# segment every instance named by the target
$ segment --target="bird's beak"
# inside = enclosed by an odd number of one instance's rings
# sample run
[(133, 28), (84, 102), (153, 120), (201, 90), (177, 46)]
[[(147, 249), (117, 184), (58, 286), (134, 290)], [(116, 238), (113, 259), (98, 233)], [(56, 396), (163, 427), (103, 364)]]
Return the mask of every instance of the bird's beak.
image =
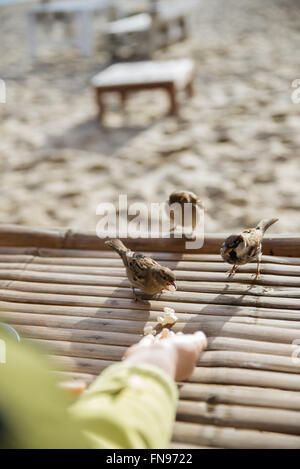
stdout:
[(177, 286), (175, 282), (175, 281), (171, 282), (168, 282), (166, 286), (166, 289), (171, 292), (175, 292), (177, 290)]

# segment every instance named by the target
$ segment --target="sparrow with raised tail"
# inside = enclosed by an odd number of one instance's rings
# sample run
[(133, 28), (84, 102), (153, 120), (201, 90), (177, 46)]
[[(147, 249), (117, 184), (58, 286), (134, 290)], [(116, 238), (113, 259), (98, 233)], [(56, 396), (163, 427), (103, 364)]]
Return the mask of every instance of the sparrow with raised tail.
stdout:
[(231, 235), (225, 240), (221, 249), (221, 255), (223, 260), (234, 265), (228, 273), (230, 277), (232, 275), (236, 272), (239, 265), (243, 265), (254, 260), (257, 260), (257, 266), (255, 278), (257, 278), (260, 274), (260, 266), (262, 251), (262, 241), (265, 231), (279, 219), (277, 218), (270, 219), (262, 219), (255, 228), (245, 230), (237, 235)]
[[(196, 194), (190, 191), (175, 191), (169, 195), (168, 206), (170, 207), (174, 204), (179, 204), (181, 208), (181, 214), (179, 211), (179, 219), (181, 219), (181, 224), (182, 228), (186, 228), (187, 226), (191, 229), (191, 233), (184, 232), (187, 237), (192, 237), (201, 216), (201, 211), (205, 210), (205, 207), (203, 203)], [(174, 231), (178, 225), (177, 224), (175, 218), (174, 211), (170, 211), (170, 231)], [(184, 208), (185, 204), (191, 204), (191, 220), (185, 219), (184, 212)]]
[(129, 249), (118, 239), (113, 239), (105, 242), (105, 243), (119, 254), (125, 266), (128, 278), (130, 282), (135, 300), (137, 301), (137, 297), (134, 289), (138, 288), (148, 295), (155, 295), (162, 292), (165, 289), (173, 292), (176, 290), (175, 275), (169, 268), (162, 266), (152, 259), (142, 254), (134, 252)]

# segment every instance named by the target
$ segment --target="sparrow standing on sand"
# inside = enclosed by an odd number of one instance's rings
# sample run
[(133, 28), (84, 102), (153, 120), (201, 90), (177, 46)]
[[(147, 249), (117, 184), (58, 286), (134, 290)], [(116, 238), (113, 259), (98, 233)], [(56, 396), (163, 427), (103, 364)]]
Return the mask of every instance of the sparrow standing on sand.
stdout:
[[(185, 228), (187, 223), (191, 222), (190, 226), (192, 231), (191, 233), (184, 233), (188, 238), (192, 237), (198, 222), (200, 221), (201, 211), (205, 210), (205, 207), (203, 203), (196, 194), (190, 191), (175, 191), (169, 195), (168, 206), (170, 207), (174, 204), (179, 204), (181, 207), (181, 217), (182, 227)], [(192, 220), (185, 220), (184, 215), (184, 208), (185, 204), (192, 204)], [(177, 225), (175, 221), (174, 211), (170, 211), (170, 231), (174, 231)]]
[(125, 266), (128, 278), (131, 284), (135, 300), (137, 301), (137, 297), (134, 289), (138, 288), (148, 295), (155, 295), (162, 292), (165, 289), (173, 292), (176, 290), (175, 275), (169, 268), (162, 266), (152, 259), (139, 253), (134, 252), (129, 249), (118, 239), (114, 239), (104, 242), (119, 254)]
[(224, 261), (234, 265), (229, 272), (229, 276), (233, 275), (236, 271), (239, 265), (243, 265), (254, 260), (257, 260), (257, 266), (255, 278), (257, 278), (260, 274), (260, 266), (262, 251), (262, 241), (265, 231), (279, 219), (277, 218), (270, 219), (264, 219), (260, 221), (258, 225), (254, 228), (242, 231), (240, 234), (230, 236), (225, 240), (221, 249), (221, 255)]

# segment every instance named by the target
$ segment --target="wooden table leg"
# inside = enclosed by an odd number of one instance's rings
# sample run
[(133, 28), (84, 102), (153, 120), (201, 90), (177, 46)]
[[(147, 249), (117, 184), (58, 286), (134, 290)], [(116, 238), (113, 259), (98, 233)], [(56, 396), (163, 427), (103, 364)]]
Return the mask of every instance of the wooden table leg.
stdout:
[(190, 98), (194, 96), (195, 92), (194, 94), (194, 80), (193, 77), (187, 85), (186, 88), (187, 94)]
[(179, 26), (181, 31), (180, 40), (184, 40), (187, 39), (188, 35), (188, 30), (186, 22), (187, 22), (186, 18), (187, 17), (183, 16), (179, 18)]
[(117, 48), (118, 50), (117, 39), (117, 38), (115, 34), (107, 34), (106, 37), (107, 48), (108, 48), (110, 56), (110, 63), (113, 63), (117, 61), (118, 59)]
[(176, 92), (176, 88), (174, 84), (175, 83), (171, 83), (166, 86), (166, 89), (169, 95), (170, 101), (170, 113), (176, 115), (178, 115), (179, 108), (178, 107)]
[(76, 14), (77, 18), (79, 45), (81, 52), (84, 57), (90, 56), (91, 52), (91, 32), (90, 19), (89, 12), (85, 11), (78, 11)]
[(34, 13), (30, 12), (27, 15), (27, 31), (28, 39), (29, 53), (31, 58), (34, 59), (36, 58), (36, 49), (37, 45), (36, 38), (36, 17)]
[(98, 108), (98, 114), (100, 122), (102, 123), (104, 115), (104, 111), (105, 111), (103, 99), (101, 90), (100, 89), (96, 89), (96, 100)]
[(159, 28), (159, 32), (161, 40), (159, 46), (162, 48), (166, 48), (169, 44), (169, 25), (166, 23), (162, 23)]
[(119, 94), (120, 94), (121, 101), (122, 107), (123, 111), (124, 110), (126, 103), (128, 95), (126, 91), (125, 90), (121, 90)]

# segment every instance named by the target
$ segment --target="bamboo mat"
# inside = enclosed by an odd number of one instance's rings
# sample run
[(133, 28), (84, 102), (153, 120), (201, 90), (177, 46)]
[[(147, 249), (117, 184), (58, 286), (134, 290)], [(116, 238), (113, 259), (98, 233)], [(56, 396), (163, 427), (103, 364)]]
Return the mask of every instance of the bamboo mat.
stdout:
[(166, 305), (174, 308), (179, 319), (173, 330), (187, 332), (202, 330), (208, 335), (209, 347), (199, 358), (196, 369), (189, 380), (179, 384), (180, 398), (171, 448), (300, 448), (300, 355), (296, 361), (291, 358), (300, 346), (300, 249), (300, 238), (270, 237), (265, 239), (260, 280), (253, 282), (256, 264), (244, 265), (232, 279), (228, 279), (226, 273), (229, 267), (220, 260), (219, 249), (224, 235), (207, 235), (204, 247), (197, 252), (185, 251), (181, 240), (131, 240), (127, 242), (132, 249), (135, 245), (161, 263), (173, 269), (177, 278), (178, 290), (175, 294), (165, 293), (158, 299), (142, 303), (133, 301), (132, 294), (121, 260), (114, 252), (105, 249), (104, 243), (93, 235), (69, 231), (41, 230), (3, 225), (0, 230), (0, 317), (12, 324), (24, 338), (42, 346), (61, 376), (82, 379), (89, 383), (106, 367), (121, 359), (127, 347), (141, 339), (145, 325), (155, 325), (157, 315)]

